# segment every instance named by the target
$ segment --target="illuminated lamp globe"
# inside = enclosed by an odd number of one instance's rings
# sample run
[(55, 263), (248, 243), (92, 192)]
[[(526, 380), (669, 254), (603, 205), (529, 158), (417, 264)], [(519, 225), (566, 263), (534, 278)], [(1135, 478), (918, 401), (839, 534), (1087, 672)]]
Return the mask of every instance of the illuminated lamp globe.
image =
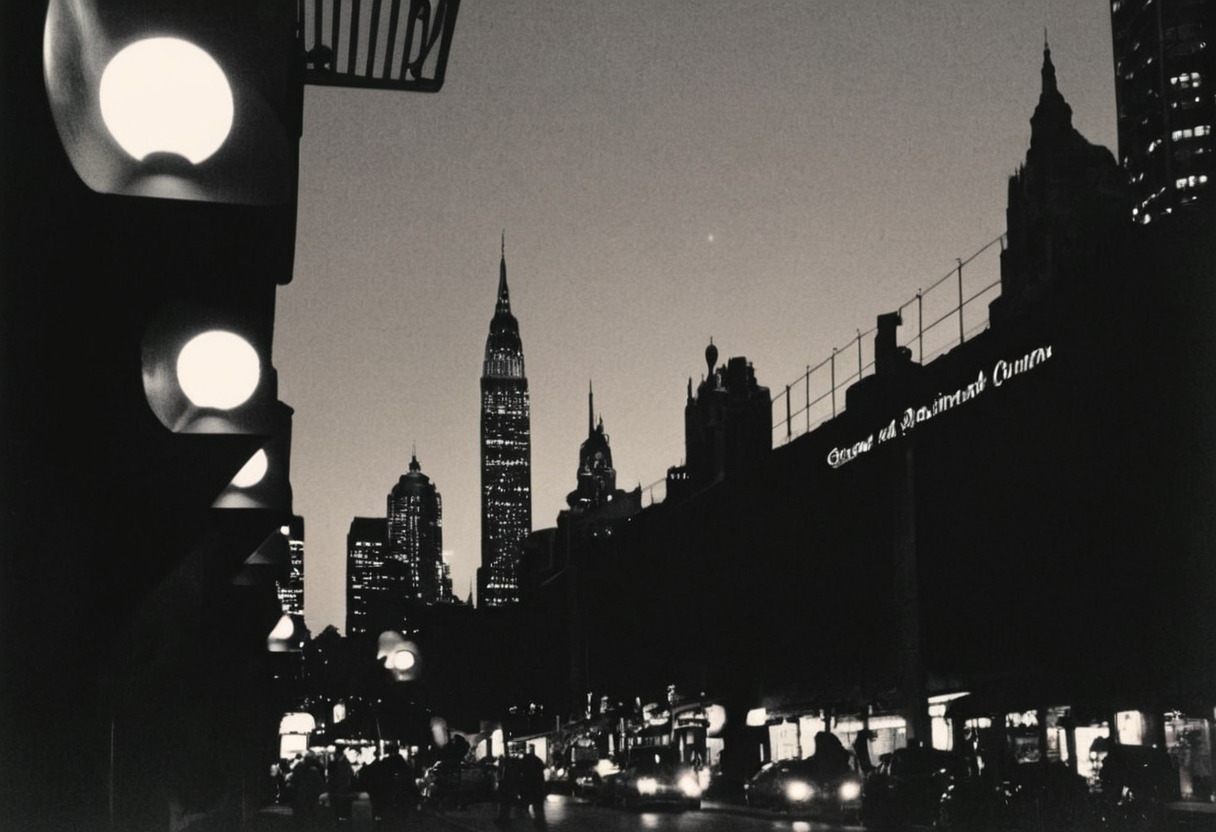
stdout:
[(410, 650), (402, 649), (394, 653), (392, 659), (393, 668), (398, 671), (406, 671), (410, 669), (415, 665), (416, 659), (414, 655)]
[(195, 406), (222, 409), (232, 409), (246, 402), (256, 389), (260, 378), (260, 361), (257, 353), (248, 341), (233, 333), (219, 330), (213, 330), (197, 336), (188, 342), (179, 353), (177, 364), (178, 384), (189, 399)]
[(270, 639), (284, 641), (291, 637), (295, 629), (293, 620), (289, 614), (283, 614), (280, 619), (269, 635)]
[(259, 483), (265, 475), (268, 469), (268, 459), (266, 453), (262, 450), (258, 450), (244, 465), (232, 480), (232, 485), (238, 488), (249, 488)]
[(220, 66), (206, 51), (187, 41), (168, 36), (138, 40), (116, 53), (103, 71), (99, 88), (99, 102), (103, 122), (113, 138), (128, 154), (140, 161), (157, 152), (175, 154), (196, 165), (213, 155), (223, 144), (231, 131), (234, 117), (234, 100), (228, 80)]

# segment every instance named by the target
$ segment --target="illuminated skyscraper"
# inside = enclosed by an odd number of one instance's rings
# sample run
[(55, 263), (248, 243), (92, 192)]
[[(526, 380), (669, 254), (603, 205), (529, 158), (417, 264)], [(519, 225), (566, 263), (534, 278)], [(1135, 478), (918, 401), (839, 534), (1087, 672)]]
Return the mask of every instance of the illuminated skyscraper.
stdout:
[(402, 592), (402, 577), (397, 570), (385, 569), (387, 557), (387, 527), (385, 518), (354, 517), (347, 536), (347, 566), (346, 635), (370, 632), (374, 627), (372, 611), (384, 597)]
[(405, 589), (411, 597), (429, 605), (449, 600), (444, 591), (444, 567), (442, 555), (442, 502), (435, 485), (422, 471), (415, 455), (411, 460), (408, 473), (402, 475), (387, 497), (387, 557), (404, 564), (409, 586)]
[(278, 596), (284, 613), (303, 614), (304, 610), (304, 519), (299, 516), (293, 516), (290, 524), (289, 543), (289, 571), (286, 581), (278, 583)]
[(1211, 190), (1216, 188), (1216, 151), (1211, 133), (1216, 117), (1216, 3), (1211, 0), (1112, 0), (1111, 13), (1118, 133), (1118, 155), (1130, 181), (1133, 218), (1145, 224), (1179, 210), (1189, 210), (1215, 199)]
[(478, 571), (478, 606), (499, 606), (519, 601), (519, 563), (521, 542), (531, 531), (530, 419), (529, 395), (518, 323), (511, 313), (507, 280), (504, 240), (496, 307), (486, 344), (481, 382), (481, 441), (482, 541), (481, 566)]

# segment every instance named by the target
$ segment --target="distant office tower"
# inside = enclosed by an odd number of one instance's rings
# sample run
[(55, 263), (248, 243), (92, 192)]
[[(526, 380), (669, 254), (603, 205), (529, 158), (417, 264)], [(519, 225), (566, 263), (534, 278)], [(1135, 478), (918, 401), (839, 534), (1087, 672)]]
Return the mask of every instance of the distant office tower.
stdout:
[(520, 599), (518, 574), (521, 542), (531, 531), (530, 419), (529, 395), (518, 323), (511, 313), (506, 270), (504, 240), (496, 307), (486, 344), (481, 382), (482, 541), (481, 565), (478, 571), (478, 606), (499, 606), (516, 602)]
[(754, 467), (766, 459), (772, 448), (772, 406), (768, 388), (758, 385), (752, 365), (743, 357), (731, 357), (725, 367), (717, 367), (718, 350), (711, 341), (705, 352), (708, 374), (694, 394), (690, 378), (685, 410), (685, 430), (686, 456), (684, 465), (669, 469), (667, 477), (667, 499), (682, 499), (690, 494)]
[(289, 569), (287, 579), (278, 585), (278, 596), (284, 613), (304, 614), (304, 519), (299, 516), (293, 516), (289, 528)]
[(347, 576), (346, 635), (354, 635), (370, 632), (375, 626), (373, 611), (382, 605), (386, 596), (403, 593), (403, 574), (391, 568), (386, 569), (387, 551), (387, 523), (385, 518), (354, 517), (347, 536)]
[(1214, 200), (1212, 189), (1216, 187), (1216, 158), (1211, 131), (1216, 121), (1216, 5), (1212, 0), (1112, 0), (1111, 13), (1118, 133), (1118, 156), (1130, 180), (1133, 218), (1140, 223), (1149, 223), (1175, 211), (1186, 210)]
[(444, 565), (442, 555), (442, 501), (435, 485), (421, 470), (415, 454), (410, 461), (408, 473), (402, 475), (387, 497), (387, 531), (388, 557), (403, 564), (409, 578), (408, 595), (426, 604), (445, 602), (449, 599), (444, 592)]

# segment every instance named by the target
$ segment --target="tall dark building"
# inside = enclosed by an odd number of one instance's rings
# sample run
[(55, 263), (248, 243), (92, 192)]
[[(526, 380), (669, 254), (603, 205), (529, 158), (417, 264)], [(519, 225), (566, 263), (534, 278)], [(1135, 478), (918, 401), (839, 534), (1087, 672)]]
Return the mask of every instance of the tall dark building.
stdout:
[(449, 601), (450, 591), (445, 591), (445, 575), (442, 554), (442, 501), (435, 484), (423, 473), (415, 455), (411, 460), (408, 473), (402, 475), (387, 497), (387, 556), (403, 564), (409, 577), (408, 593), (427, 605)]
[(497, 606), (519, 602), (519, 564), (521, 543), (531, 530), (530, 419), (529, 395), (518, 323), (511, 312), (507, 279), (504, 240), (496, 307), (486, 344), (481, 382), (481, 430), (482, 547), (481, 566), (478, 571), (478, 606)]
[(1072, 110), (1059, 89), (1050, 51), (1045, 45), (1041, 73), (1041, 93), (1032, 115), (1030, 144), (1024, 163), (1009, 180), (1006, 215), (1008, 243), (1001, 254), (1001, 295), (990, 304), (991, 320), (997, 326), (1030, 308), (1062, 282), (1079, 278), (1110, 249), (1102, 232), (1111, 233), (1127, 223), (1128, 188), (1125, 175), (1108, 148), (1092, 144), (1072, 125)]
[(1216, 57), (1216, 3), (1211, 0), (1112, 0), (1111, 12), (1118, 132), (1118, 155), (1131, 183), (1132, 213), (1136, 221), (1146, 224), (1178, 210), (1187, 210), (1214, 199), (1209, 191), (1216, 186), (1216, 160), (1211, 132), (1216, 119)]
[(743, 357), (731, 357), (723, 368), (717, 366), (718, 351), (711, 341), (705, 352), (708, 375), (698, 386), (695, 396), (689, 379), (685, 415), (686, 464), (669, 469), (667, 477), (667, 498), (678, 500), (731, 476), (737, 475), (763, 461), (772, 448), (772, 407), (768, 388), (758, 385), (752, 365)]
[(403, 592), (402, 575), (395, 570), (385, 568), (388, 557), (386, 518), (354, 517), (347, 536), (347, 569), (346, 632), (347, 636), (370, 632), (373, 628), (373, 608), (386, 597)]
[(278, 595), (284, 613), (302, 615), (304, 611), (304, 519), (297, 515), (292, 517), (289, 527), (289, 557), (287, 580), (278, 582)]

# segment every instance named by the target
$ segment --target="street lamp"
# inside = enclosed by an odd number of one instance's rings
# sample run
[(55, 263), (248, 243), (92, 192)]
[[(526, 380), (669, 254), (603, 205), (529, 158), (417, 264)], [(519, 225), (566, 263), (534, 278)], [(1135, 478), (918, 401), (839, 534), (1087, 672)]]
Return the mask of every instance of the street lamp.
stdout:
[(377, 659), (383, 661), (383, 665), (394, 681), (402, 682), (415, 680), (421, 675), (422, 669), (421, 652), (415, 643), (406, 639), (398, 631), (385, 631), (380, 634), (378, 641)]
[(75, 171), (90, 189), (102, 193), (255, 205), (282, 205), (295, 199), (302, 106), (302, 58), (297, 32), (297, 9), (283, 0), (213, 0), (207, 3), (170, 3), (151, 0), (49, 0), (43, 42), (44, 84), (59, 137)]

